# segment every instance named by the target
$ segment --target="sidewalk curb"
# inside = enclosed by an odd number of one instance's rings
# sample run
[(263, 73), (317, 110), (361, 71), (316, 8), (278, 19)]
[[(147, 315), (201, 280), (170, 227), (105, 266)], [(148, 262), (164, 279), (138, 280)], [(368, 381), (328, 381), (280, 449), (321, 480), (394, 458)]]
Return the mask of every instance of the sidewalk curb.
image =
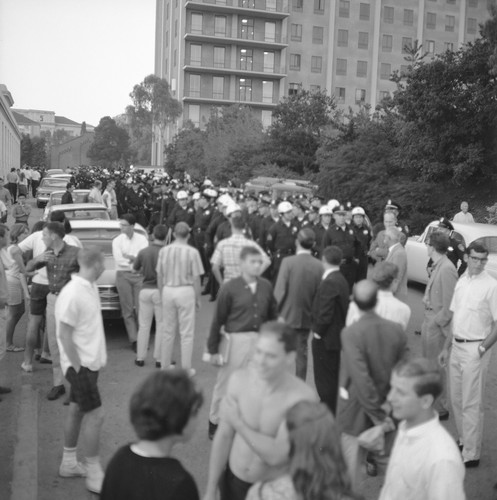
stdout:
[(22, 385), (21, 390), (16, 433), (16, 444), (14, 453), (13, 470), (13, 477), (11, 489), (12, 493), (11, 500), (36, 500), (38, 489), (38, 418), (39, 396), (38, 391), (33, 389), (31, 385)]

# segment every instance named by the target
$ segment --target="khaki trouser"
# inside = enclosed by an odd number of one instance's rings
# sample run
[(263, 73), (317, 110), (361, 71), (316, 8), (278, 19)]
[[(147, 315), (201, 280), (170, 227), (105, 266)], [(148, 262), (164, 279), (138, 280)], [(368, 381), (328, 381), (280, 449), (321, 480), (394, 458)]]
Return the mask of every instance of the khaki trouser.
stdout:
[(51, 356), (53, 376), (53, 385), (58, 386), (63, 385), (64, 381), (63, 373), (61, 368), (59, 347), (56, 336), (55, 304), (57, 297), (54, 293), (49, 293), (47, 296), (46, 323), (46, 333)]
[(243, 332), (230, 334), (230, 342), (229, 347), (228, 362), (224, 365), (220, 367), (218, 372), (215, 386), (213, 392), (210, 409), (209, 419), (212, 423), (218, 425), (220, 418), (220, 406), (223, 398), (226, 394), (229, 379), (233, 372), (248, 365), (253, 353), (254, 348), (258, 335), (256, 332)]
[(359, 493), (362, 488), (362, 484), (366, 476), (364, 472), (365, 461), (367, 453), (366, 450), (359, 445), (358, 437), (345, 433), (341, 433), (341, 441), (343, 456), (348, 470), (352, 488), (354, 492)]
[(137, 359), (142, 360), (146, 360), (152, 322), (155, 314), (156, 326), (155, 343), (153, 356), (156, 361), (160, 361), (161, 357), (161, 345), (163, 333), (162, 308), (160, 292), (157, 288), (144, 288), (140, 291), (139, 298), (139, 326), (137, 342)]
[(484, 409), (483, 398), (488, 367), (490, 361), (491, 353), (487, 352), (480, 358), (478, 350), (480, 342), (460, 343), (453, 341), (449, 364), (450, 388), (451, 400), (456, 426), (460, 441), (463, 445), (462, 457), (464, 461), (475, 460), (480, 458), (482, 439), (484, 415)]
[(116, 271), (116, 286), (119, 296), (122, 315), (130, 343), (137, 341), (139, 297), (143, 279), (141, 275), (128, 271)]

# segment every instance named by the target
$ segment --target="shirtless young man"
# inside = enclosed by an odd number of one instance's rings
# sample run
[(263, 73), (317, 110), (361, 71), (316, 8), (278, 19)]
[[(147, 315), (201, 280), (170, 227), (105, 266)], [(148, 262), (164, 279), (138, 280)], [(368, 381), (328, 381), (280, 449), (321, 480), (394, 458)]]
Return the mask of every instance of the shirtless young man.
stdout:
[(285, 415), (288, 409), (301, 400), (318, 401), (315, 391), (291, 373), (294, 369), (297, 339), (293, 330), (283, 323), (269, 322), (262, 325), (256, 345), (252, 362), (247, 368), (234, 372), (230, 379), (222, 411), (220, 424), (214, 439), (210, 458), (208, 484), (204, 500), (216, 500), (218, 487), (221, 494), (221, 500), (244, 500), (251, 485), (258, 481), (276, 478), (284, 472), (289, 453), (289, 447), (285, 423)]

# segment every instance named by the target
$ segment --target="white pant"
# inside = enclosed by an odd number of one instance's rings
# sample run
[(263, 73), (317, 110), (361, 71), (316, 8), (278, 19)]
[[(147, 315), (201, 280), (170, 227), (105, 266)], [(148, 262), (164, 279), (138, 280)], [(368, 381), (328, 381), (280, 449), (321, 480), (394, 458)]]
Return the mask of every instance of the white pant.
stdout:
[(0, 361), (5, 357), (7, 344), (6, 346), (6, 323), (7, 309), (8, 308), (4, 307), (0, 309)]
[(475, 460), (480, 458), (483, 428), (484, 410), (483, 397), (488, 367), (491, 353), (487, 351), (481, 359), (478, 350), (479, 342), (461, 343), (453, 341), (449, 365), (449, 373), (450, 381), (449, 386), (456, 427), (458, 432), (459, 438), (464, 447), (462, 454), (464, 461)]
[(156, 328), (154, 351), (153, 357), (156, 361), (160, 361), (161, 357), (161, 342), (163, 333), (162, 314), (162, 309), (160, 293), (157, 288), (144, 288), (140, 291), (139, 298), (139, 328), (137, 340), (137, 359), (142, 360), (146, 360), (152, 322), (155, 314)]
[(348, 470), (352, 488), (354, 492), (359, 493), (362, 489), (362, 484), (365, 479), (364, 469), (366, 456), (367, 454), (364, 448), (359, 445), (358, 437), (343, 433), (341, 435), (341, 443), (343, 456)]
[(236, 333), (230, 334), (230, 341), (228, 359), (228, 363), (220, 367), (217, 376), (216, 383), (214, 388), (211, 402), (209, 419), (212, 423), (217, 425), (219, 422), (220, 407), (222, 400), (226, 393), (229, 379), (232, 373), (238, 369), (242, 368), (247, 365), (251, 358), (253, 353), (255, 343), (259, 335), (254, 332), (248, 332), (246, 333)]
[(163, 330), (161, 365), (164, 370), (170, 368), (175, 337), (179, 331), (181, 339), (181, 366), (185, 369), (190, 369), (192, 364), (193, 341), (195, 326), (195, 316), (196, 298), (193, 286), (189, 286), (171, 287), (165, 286), (162, 291), (162, 308)]
[(56, 333), (55, 306), (57, 295), (50, 293), (47, 296), (46, 323), (46, 333), (52, 361), (53, 381), (53, 386), (58, 386), (63, 385), (64, 379), (63, 373), (61, 368), (59, 347), (57, 342)]

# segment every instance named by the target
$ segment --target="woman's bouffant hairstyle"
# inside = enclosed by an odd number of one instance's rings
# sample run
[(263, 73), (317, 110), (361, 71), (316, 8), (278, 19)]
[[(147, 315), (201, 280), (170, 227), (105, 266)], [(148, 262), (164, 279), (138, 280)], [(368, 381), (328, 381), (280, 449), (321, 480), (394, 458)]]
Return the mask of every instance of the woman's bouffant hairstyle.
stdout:
[(155, 441), (168, 436), (181, 435), (190, 418), (198, 412), (203, 402), (203, 395), (196, 390), (193, 382), (185, 370), (174, 369), (176, 370), (159, 371), (149, 376), (141, 386), (136, 390), (131, 399), (130, 406), (130, 420), (139, 439)]
[(286, 422), (289, 435), (290, 449), (290, 459), (289, 470), (298, 499), (313, 500), (336, 500), (353, 499), (354, 496), (351, 491), (351, 484), (345, 461), (342, 453), (340, 436), (333, 416), (327, 407), (321, 403), (303, 401), (296, 404), (287, 411)]

